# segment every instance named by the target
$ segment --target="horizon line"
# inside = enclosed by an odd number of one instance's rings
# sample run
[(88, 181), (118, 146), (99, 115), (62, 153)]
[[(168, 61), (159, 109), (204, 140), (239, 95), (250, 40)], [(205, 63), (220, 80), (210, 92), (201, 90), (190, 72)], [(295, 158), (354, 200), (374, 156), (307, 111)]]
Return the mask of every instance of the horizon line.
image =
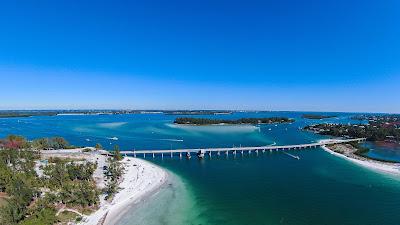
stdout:
[(383, 112), (351, 111), (325, 111), (319, 110), (317, 111), (313, 110), (307, 111), (309, 110), (268, 110), (246, 109), (143, 109), (121, 108), (69, 108), (71, 109), (65, 108), (53, 109), (49, 108), (45, 109), (34, 109), (0, 109), (0, 113), (2, 111), (149, 111), (147, 112), (154, 111), (192, 111), (219, 111), (242, 112), (300, 112), (323, 113), (356, 113), (361, 114), (359, 113), (374, 114), (400, 114), (400, 112)]

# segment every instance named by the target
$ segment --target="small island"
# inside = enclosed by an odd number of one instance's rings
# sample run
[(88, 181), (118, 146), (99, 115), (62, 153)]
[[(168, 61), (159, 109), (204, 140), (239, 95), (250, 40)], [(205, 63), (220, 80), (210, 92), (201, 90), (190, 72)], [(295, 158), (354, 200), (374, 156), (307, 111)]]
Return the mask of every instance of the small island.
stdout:
[(334, 115), (326, 115), (310, 114), (304, 114), (303, 113), (302, 118), (309, 119), (322, 119), (335, 118), (338, 116)]
[(0, 118), (6, 118), (23, 117), (42, 116), (53, 116), (57, 115), (57, 113), (53, 111), (23, 111), (25, 110), (19, 111), (12, 111), (7, 110), (3, 111), (0, 111)]
[(180, 117), (175, 119), (174, 123), (176, 124), (193, 125), (231, 125), (252, 124), (267, 124), (286, 123), (290, 123), (294, 122), (294, 119), (283, 117), (258, 118), (243, 118), (234, 120), (220, 119), (198, 118), (184, 117)]
[(184, 110), (182, 111), (164, 111), (164, 114), (167, 115), (228, 115), (234, 113), (231, 111), (225, 111), (207, 110)]

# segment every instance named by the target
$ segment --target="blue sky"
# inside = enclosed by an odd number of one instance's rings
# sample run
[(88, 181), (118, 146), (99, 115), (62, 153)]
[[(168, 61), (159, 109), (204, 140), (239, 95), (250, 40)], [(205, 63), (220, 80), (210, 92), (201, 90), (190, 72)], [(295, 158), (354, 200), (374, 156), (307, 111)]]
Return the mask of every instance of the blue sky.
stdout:
[(400, 100), (398, 91), (400, 86), (400, 1), (296, 1), (287, 1), (63, 1), (12, 1), (0, 3), (0, 109), (110, 108), (151, 109), (234, 109), (328, 111), (400, 112)]

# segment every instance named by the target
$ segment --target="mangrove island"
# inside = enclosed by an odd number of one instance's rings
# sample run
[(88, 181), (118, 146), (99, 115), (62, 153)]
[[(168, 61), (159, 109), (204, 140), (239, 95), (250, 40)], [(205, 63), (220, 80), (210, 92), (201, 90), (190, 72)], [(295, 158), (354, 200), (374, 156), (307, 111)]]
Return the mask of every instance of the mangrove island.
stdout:
[(258, 118), (243, 118), (234, 120), (222, 119), (197, 118), (185, 117), (180, 117), (175, 119), (174, 123), (176, 124), (195, 125), (208, 125), (225, 124), (229, 125), (234, 124), (232, 125), (247, 124), (267, 124), (286, 123), (290, 123), (294, 122), (294, 119), (283, 117)]

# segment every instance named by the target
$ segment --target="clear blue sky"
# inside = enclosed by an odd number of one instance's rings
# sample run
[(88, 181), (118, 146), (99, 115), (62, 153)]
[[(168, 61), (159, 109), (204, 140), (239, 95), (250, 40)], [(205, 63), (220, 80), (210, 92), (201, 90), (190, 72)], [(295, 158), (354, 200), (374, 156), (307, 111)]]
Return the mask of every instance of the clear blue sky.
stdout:
[(1, 1), (0, 6), (0, 109), (109, 108), (153, 109), (232, 109), (400, 112), (400, 0), (373, 1), (368, 0), (352, 1), (325, 0), (317, 1), (162, 1), (34, 1)]

